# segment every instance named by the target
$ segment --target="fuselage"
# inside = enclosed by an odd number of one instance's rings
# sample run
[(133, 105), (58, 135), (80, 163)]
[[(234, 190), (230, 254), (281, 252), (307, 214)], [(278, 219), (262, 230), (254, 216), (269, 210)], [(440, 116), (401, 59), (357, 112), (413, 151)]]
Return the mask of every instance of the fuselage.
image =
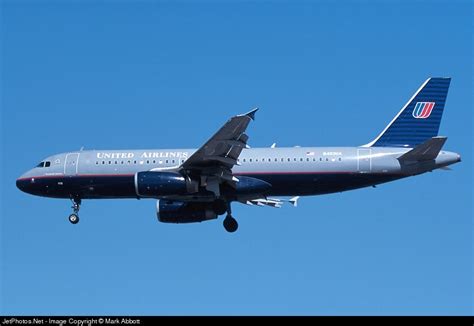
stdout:
[[(396, 147), (292, 147), (290, 148), (260, 148), (244, 149), (238, 159), (238, 164), (232, 170), (234, 177), (245, 176), (254, 178), (268, 182), (272, 186), (266, 195), (275, 196), (300, 196), (326, 194), (371, 186), (444, 167), (460, 161), (459, 154), (442, 150), (434, 160), (411, 166), (402, 166), (397, 158), (411, 149)], [(136, 178), (137, 172), (148, 171), (174, 171), (194, 153), (196, 149), (180, 149), (146, 150), (91, 150), (57, 154), (44, 159), (39, 165), (22, 175), (17, 181), (17, 187), (24, 191), (35, 195), (58, 198), (75, 198), (89, 199), (112, 198), (141, 198), (137, 190)]]
[[(319, 195), (372, 186), (445, 167), (461, 161), (459, 154), (442, 150), (447, 138), (438, 134), (441, 119), (451, 78), (435, 77), (427, 79), (380, 134), (368, 144), (358, 147), (333, 147), (249, 148), (247, 130), (258, 109), (231, 117), (199, 149), (133, 150), (97, 150), (63, 153), (48, 157), (17, 180), (17, 187), (25, 192), (41, 196), (71, 199), (73, 211), (68, 220), (74, 225), (79, 221), (78, 213), (83, 199), (128, 198), (157, 198), (156, 211), (158, 220), (165, 223), (189, 223), (206, 221), (227, 213), (223, 222), (224, 228), (231, 233), (237, 231), (238, 223), (232, 215), (231, 203), (236, 202), (252, 205), (280, 207), (283, 201), (296, 205), (299, 196)], [(293, 196), (289, 199), (280, 199), (275, 196)]]

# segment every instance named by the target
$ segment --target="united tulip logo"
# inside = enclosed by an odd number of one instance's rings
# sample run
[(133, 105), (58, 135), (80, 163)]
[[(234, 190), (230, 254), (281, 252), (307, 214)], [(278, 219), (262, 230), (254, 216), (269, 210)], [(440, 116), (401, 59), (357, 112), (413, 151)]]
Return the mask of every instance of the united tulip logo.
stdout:
[(429, 117), (435, 105), (435, 102), (417, 102), (414, 109), (412, 114), (414, 118), (419, 119), (425, 119)]

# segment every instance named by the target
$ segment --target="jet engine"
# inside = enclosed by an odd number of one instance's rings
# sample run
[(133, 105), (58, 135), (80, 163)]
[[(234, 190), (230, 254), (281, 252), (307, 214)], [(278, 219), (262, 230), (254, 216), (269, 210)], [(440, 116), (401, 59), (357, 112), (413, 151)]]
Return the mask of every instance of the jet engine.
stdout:
[(217, 215), (213, 208), (212, 203), (198, 202), (187, 202), (167, 200), (157, 200), (157, 217), (160, 222), (169, 223), (187, 223), (200, 222), (212, 219), (216, 219)]
[(271, 184), (259, 179), (251, 177), (242, 176), (238, 176), (239, 181), (236, 185), (236, 194), (240, 195), (263, 194), (271, 189)]
[(138, 172), (135, 176), (135, 189), (138, 196), (149, 197), (158, 197), (176, 195), (183, 195), (198, 192), (198, 183), (195, 181), (176, 172), (160, 172), (146, 171), (144, 172)]

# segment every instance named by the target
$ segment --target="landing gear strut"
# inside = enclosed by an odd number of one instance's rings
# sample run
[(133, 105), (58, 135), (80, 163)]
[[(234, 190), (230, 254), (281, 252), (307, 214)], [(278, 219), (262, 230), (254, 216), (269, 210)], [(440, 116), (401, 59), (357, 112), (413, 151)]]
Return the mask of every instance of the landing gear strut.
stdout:
[(227, 214), (223, 222), (223, 225), (226, 231), (230, 233), (237, 231), (238, 227), (238, 223), (235, 218), (232, 217), (231, 212), (231, 208), (230, 203), (228, 203)]
[(77, 224), (79, 221), (79, 215), (78, 215), (80, 208), (81, 203), (81, 199), (79, 198), (74, 198), (75, 197), (71, 198), (73, 205), (71, 208), (73, 209), (73, 213), (69, 215), (69, 222), (73, 224)]

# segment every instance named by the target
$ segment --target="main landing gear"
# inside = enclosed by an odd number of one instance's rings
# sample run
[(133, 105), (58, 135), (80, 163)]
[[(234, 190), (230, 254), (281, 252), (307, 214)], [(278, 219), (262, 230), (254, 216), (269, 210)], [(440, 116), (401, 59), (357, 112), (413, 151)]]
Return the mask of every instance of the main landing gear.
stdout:
[(237, 231), (238, 227), (238, 223), (235, 218), (232, 217), (231, 212), (231, 208), (230, 203), (228, 203), (227, 212), (227, 214), (223, 222), (223, 225), (226, 231), (230, 233)]
[(69, 215), (69, 222), (73, 224), (77, 224), (79, 221), (79, 215), (78, 215), (80, 208), (81, 203), (81, 199), (79, 198), (71, 198), (73, 205), (71, 208), (73, 209), (73, 213)]

